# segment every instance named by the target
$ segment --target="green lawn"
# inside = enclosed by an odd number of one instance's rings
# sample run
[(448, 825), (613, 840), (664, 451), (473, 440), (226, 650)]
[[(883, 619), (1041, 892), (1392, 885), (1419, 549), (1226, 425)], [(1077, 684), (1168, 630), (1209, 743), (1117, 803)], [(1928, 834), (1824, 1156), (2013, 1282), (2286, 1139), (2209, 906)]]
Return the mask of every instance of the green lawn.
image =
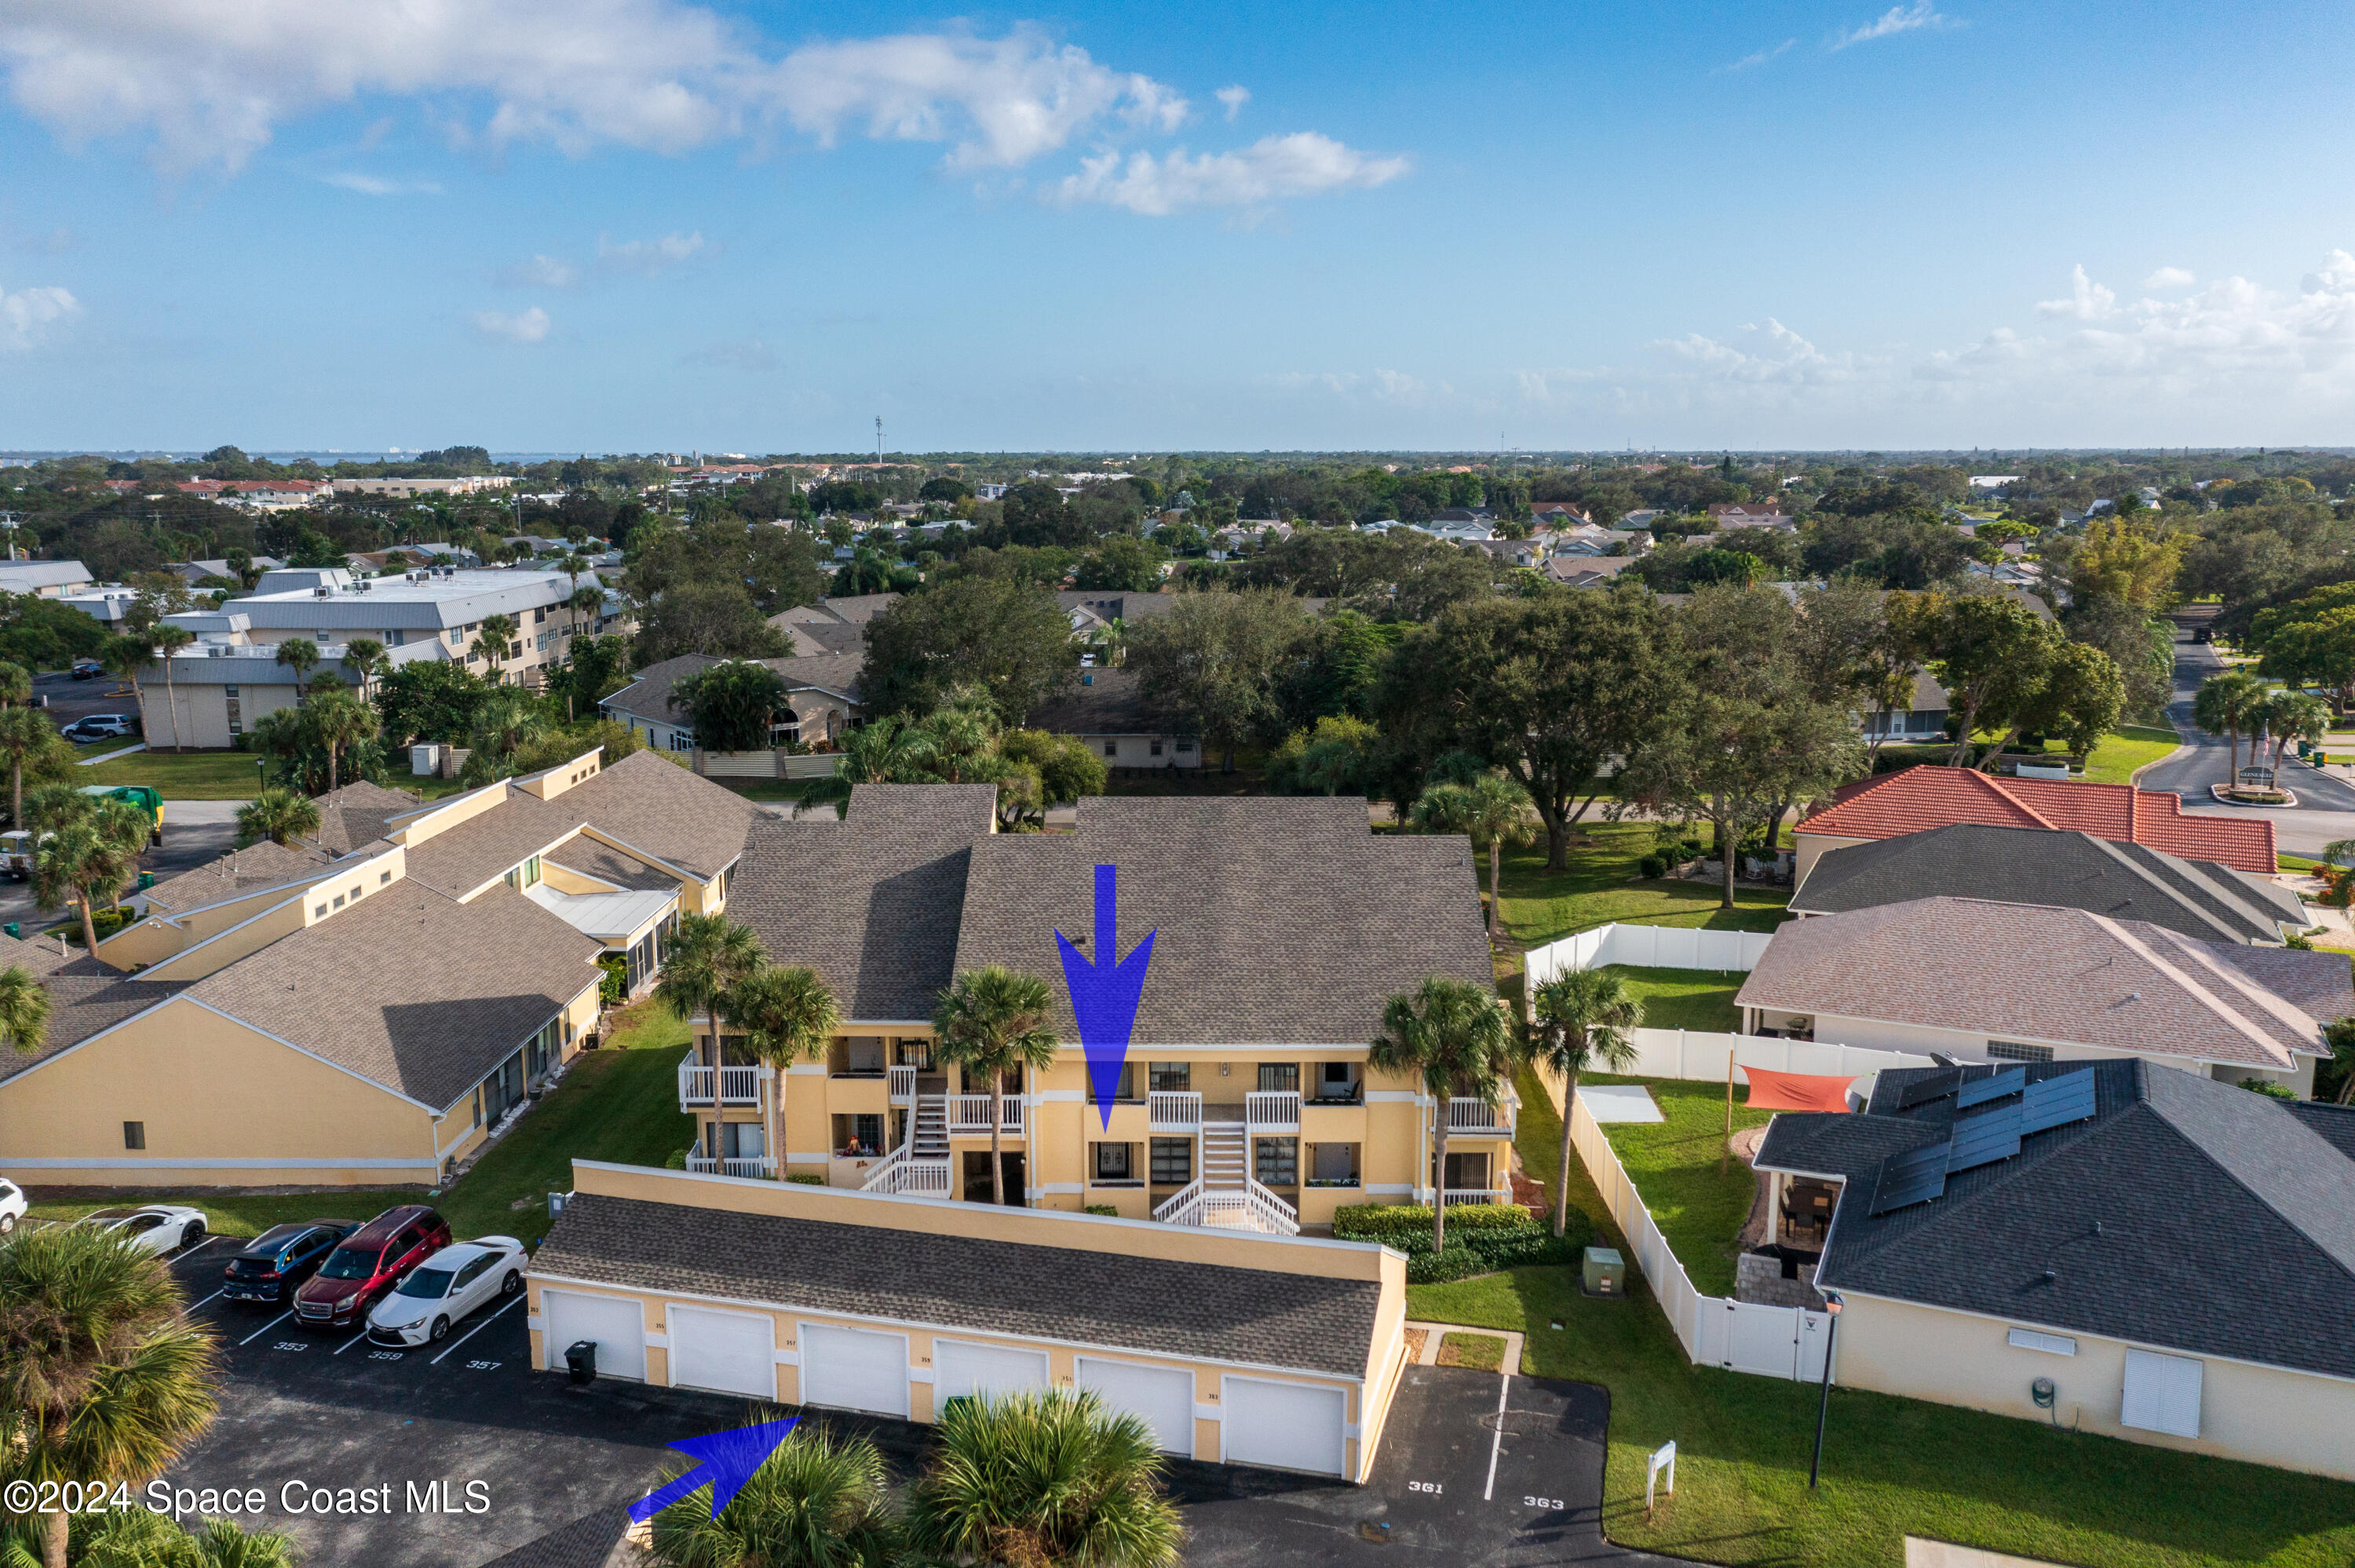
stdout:
[(1629, 990), (1645, 1007), (1644, 1027), (1732, 1033), (1738, 1030), (1740, 1014), (1733, 1000), (1744, 978), (1742, 973), (1613, 965), (1605, 969), (1624, 978)]
[[(1732, 1296), (1736, 1237), (1753, 1205), (1756, 1176), (1741, 1160), (1719, 1160), (1725, 1139), (1725, 1095), (1722, 1084), (1657, 1079), (1642, 1080), (1595, 1075), (1593, 1083), (1646, 1083), (1667, 1119), (1657, 1124), (1605, 1123), (1604, 1133), (1692, 1283), (1704, 1296)], [(1732, 1124), (1736, 1129), (1765, 1124), (1774, 1113), (1750, 1110), (1741, 1102), (1747, 1091), (1737, 1087)]]
[[(2170, 754), (2180, 744), (2174, 731), (2168, 727), (2124, 725), (2105, 736), (2089, 755), (2082, 778), (2090, 782), (2127, 783), (2137, 770)], [(1880, 751), (1878, 770), (1884, 772), (1921, 763), (1943, 764), (1951, 752), (1951, 746), (1944, 742), (1928, 746), (1885, 746)], [(2066, 754), (2065, 743), (2048, 741), (2044, 748), (2048, 756), (2059, 757)], [(2000, 736), (1981, 735), (1981, 742), (1990, 744)]]
[[(255, 755), (237, 752), (164, 753), (149, 751), (74, 770), (76, 784), (145, 785), (158, 789), (166, 800), (249, 800), (260, 791), (260, 774)], [(106, 747), (97, 747), (91, 754), (101, 754)]]
[[(1652, 850), (1657, 834), (1649, 824), (1582, 824), (1575, 836), (1592, 842), (1572, 843), (1566, 872), (1548, 872), (1542, 838), (1526, 849), (1508, 852), (1503, 858), (1502, 935), (1516, 947), (1533, 947), (1575, 932), (1614, 922), (1764, 931), (1782, 923), (1788, 894), (1779, 890), (1737, 887), (1735, 909), (1721, 910), (1715, 885), (1670, 879), (1637, 879), (1638, 862)], [(1474, 857), (1484, 892), (1487, 879), (1486, 855)]]
[[(1410, 1287), (1410, 1317), (1525, 1333), (1524, 1373), (1599, 1383), (1611, 1392), (1611, 1427), (1604, 1521), (1614, 1542), (1715, 1563), (1821, 1568), (1898, 1568), (1907, 1533), (2091, 1568), (2339, 1567), (2355, 1556), (2355, 1487), (1853, 1390), (1833, 1392), (1821, 1490), (1805, 1485), (1818, 1393), (1814, 1386), (1692, 1366), (1635, 1271), (1626, 1298), (1588, 1299), (1567, 1267), (1527, 1267), (1451, 1284)], [(1552, 1191), (1561, 1125), (1540, 1086), (1524, 1076), (1518, 1143), (1524, 1164)], [(1647, 1526), (1642, 1506), (1646, 1454), (1673, 1438), (1680, 1457), (1677, 1496)], [(1593, 1220), (1599, 1243), (1625, 1246), (1582, 1166), (1573, 1157), (1569, 1198)]]

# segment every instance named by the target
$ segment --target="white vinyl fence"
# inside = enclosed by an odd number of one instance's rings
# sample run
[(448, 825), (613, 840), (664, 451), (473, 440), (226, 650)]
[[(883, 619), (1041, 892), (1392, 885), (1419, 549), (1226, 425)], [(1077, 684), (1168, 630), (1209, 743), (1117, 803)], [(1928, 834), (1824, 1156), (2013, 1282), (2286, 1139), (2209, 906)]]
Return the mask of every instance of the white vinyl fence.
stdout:
[(1630, 1260), (1650, 1284), (1677, 1336), (1694, 1363), (1792, 1380), (1813, 1381), (1822, 1378), (1829, 1316), (1797, 1308), (1740, 1302), (1700, 1294), (1673, 1254), (1604, 1133), (1581, 1099), (1573, 1104), (1571, 1121), (1573, 1144), (1634, 1253)]
[(1772, 938), (1770, 934), (1651, 926), (1631, 926), (1614, 923), (1576, 934), (1527, 952), (1528, 982), (1533, 987), (1565, 972), (1617, 964), (1641, 967), (1748, 971), (1756, 967)]

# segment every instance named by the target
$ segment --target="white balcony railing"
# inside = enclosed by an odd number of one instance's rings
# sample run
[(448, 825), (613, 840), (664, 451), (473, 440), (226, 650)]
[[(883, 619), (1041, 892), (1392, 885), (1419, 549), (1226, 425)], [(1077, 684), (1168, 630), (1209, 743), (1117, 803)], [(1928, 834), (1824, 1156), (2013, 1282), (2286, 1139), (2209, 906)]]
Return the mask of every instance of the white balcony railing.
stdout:
[(762, 1070), (758, 1065), (724, 1065), (718, 1069), (719, 1080), (719, 1100), (722, 1105), (740, 1106), (759, 1105), (761, 1098), (760, 1088)]
[[(991, 1096), (982, 1094), (948, 1096), (949, 1129), (952, 1134), (987, 1134), (990, 1130), (989, 1110)], [(1004, 1100), (1000, 1128), (1001, 1132), (1020, 1133), (1023, 1129), (1023, 1101), (1008, 1095)]]
[(889, 1100), (894, 1104), (911, 1104), (915, 1097), (918, 1069), (912, 1065), (892, 1065), (889, 1070)]
[(735, 1177), (773, 1178), (775, 1174), (775, 1160), (770, 1157), (710, 1157), (690, 1154), (686, 1161), (688, 1171), (714, 1172)]
[(1456, 1097), (1447, 1103), (1447, 1128), (1450, 1133), (1491, 1133), (1508, 1135), (1514, 1131), (1516, 1107), (1508, 1102), (1488, 1104), (1476, 1097)]
[(681, 1062), (678, 1067), (678, 1096), (680, 1107), (710, 1106), (716, 1104), (716, 1074), (713, 1068), (698, 1065), (690, 1059)]
[(1155, 1132), (1190, 1132), (1199, 1129), (1201, 1122), (1202, 1095), (1198, 1091), (1150, 1091), (1148, 1097), (1148, 1113), (1149, 1129)]
[(1443, 1194), (1443, 1202), (1447, 1206), (1468, 1204), (1508, 1203), (1513, 1200), (1509, 1190), (1493, 1191), (1486, 1189), (1446, 1189)]
[(1300, 1118), (1301, 1096), (1295, 1091), (1252, 1091), (1246, 1094), (1246, 1123), (1252, 1133), (1297, 1131)]
[(862, 1185), (866, 1192), (946, 1196), (952, 1192), (950, 1165), (946, 1160), (921, 1160), (912, 1157), (903, 1147), (870, 1171)]
[(756, 1106), (762, 1103), (761, 1088), (762, 1068), (751, 1065), (713, 1067), (699, 1065), (690, 1056), (678, 1065), (678, 1091), (680, 1107)]

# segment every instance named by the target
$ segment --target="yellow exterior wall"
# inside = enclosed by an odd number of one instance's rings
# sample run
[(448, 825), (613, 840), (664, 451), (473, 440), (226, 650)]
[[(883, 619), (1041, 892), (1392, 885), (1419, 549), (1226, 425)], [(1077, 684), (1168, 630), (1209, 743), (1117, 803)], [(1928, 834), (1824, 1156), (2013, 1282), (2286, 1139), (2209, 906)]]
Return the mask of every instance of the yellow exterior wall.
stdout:
[[(430, 1119), (424, 1109), (378, 1086), (294, 1050), (181, 996), (108, 1033), (0, 1084), (0, 1139), (12, 1176), (37, 1185), (166, 1186), (390, 1185), (430, 1182), (436, 1171)], [(123, 1122), (144, 1123), (145, 1150), (125, 1150)], [(96, 1166), (56, 1166), (52, 1160), (101, 1161)]]
[(1807, 877), (1817, 859), (1828, 851), (1879, 841), (1810, 832), (1795, 833), (1795, 860), (1794, 897), (1803, 889)]
[[(2121, 1425), (2126, 1343), (2074, 1333), (2076, 1354), (2066, 1356), (2012, 1347), (2006, 1339), (2009, 1329), (2037, 1327), (1848, 1292), (1838, 1330), (1836, 1377), (1843, 1384), (2039, 1421), (2137, 1442), (2355, 1480), (2355, 1382), (2200, 1356), (2203, 1367), (2199, 1438), (2185, 1438)], [(2037, 1377), (2055, 1383), (2055, 1410), (2049, 1414), (2035, 1407), (2030, 1389)], [(2169, 1355), (2188, 1353), (2147, 1345)]]
[(173, 957), (158, 961), (143, 978), (194, 982), (305, 927), (304, 894), (298, 894), (229, 928), (204, 945), (194, 945)]
[(598, 750), (591, 751), (531, 779), (515, 780), (517, 788), (544, 800), (555, 799), (570, 789), (597, 776), (602, 767), (602, 753)]

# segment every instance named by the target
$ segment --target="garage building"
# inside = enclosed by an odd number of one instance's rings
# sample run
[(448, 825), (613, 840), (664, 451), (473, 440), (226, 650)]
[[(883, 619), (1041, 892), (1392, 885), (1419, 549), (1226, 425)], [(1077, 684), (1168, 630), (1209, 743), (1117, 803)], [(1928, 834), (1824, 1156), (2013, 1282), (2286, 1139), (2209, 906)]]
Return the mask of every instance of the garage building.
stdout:
[(1365, 1479), (1404, 1357), (1404, 1256), (1380, 1245), (1114, 1219), (575, 1161), (576, 1187), (532, 1265), (530, 1320), (536, 1365), (560, 1371), (570, 1344), (595, 1341), (600, 1374), (928, 1423), (951, 1397), (1060, 1387), (1090, 1389), (1144, 1419), (1171, 1454)]

